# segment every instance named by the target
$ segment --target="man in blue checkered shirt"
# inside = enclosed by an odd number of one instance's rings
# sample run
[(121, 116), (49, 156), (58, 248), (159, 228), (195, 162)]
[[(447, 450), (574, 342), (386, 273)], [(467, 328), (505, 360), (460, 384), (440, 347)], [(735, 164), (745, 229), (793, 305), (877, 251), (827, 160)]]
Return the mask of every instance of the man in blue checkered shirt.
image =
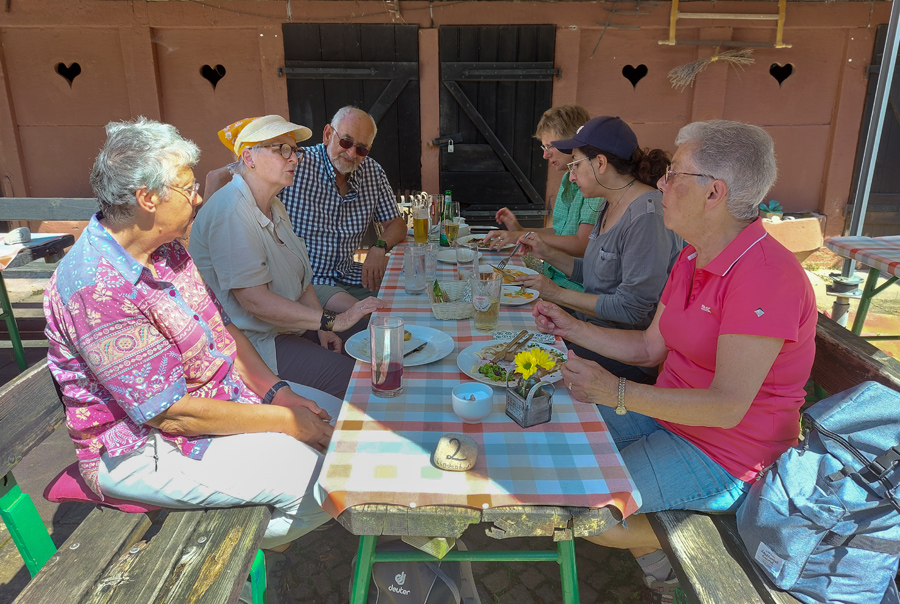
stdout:
[[(368, 156), (377, 131), (376, 123), (368, 113), (353, 107), (344, 107), (337, 112), (331, 122), (324, 127), (323, 143), (307, 148), (296, 170), (292, 185), (284, 189), (280, 197), (288, 212), (294, 231), (305, 241), (313, 271), (312, 284), (323, 307), (341, 313), (378, 290), (386, 268), (388, 251), (407, 237), (407, 225), (399, 214), (394, 194), (382, 167)], [(368, 251), (365, 262), (354, 262), (353, 257), (368, 226), (373, 221), (383, 226), (383, 235)]]

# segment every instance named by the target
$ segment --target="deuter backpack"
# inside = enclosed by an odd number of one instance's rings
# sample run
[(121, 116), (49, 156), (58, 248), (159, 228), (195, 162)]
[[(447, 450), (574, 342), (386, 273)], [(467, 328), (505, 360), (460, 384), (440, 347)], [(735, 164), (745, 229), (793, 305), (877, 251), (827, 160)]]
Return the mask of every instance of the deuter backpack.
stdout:
[[(472, 575), (470, 561), (444, 562), (378, 562), (373, 565), (367, 604), (481, 604)], [(398, 540), (385, 543), (377, 546), (376, 552), (408, 552), (417, 551), (414, 547)], [(465, 545), (457, 538), (456, 547), (465, 552)], [(351, 566), (355, 567), (355, 557)]]
[(900, 492), (900, 394), (875, 382), (868, 382), (818, 402), (804, 413), (802, 422), (804, 437), (799, 445), (786, 451), (755, 483), (737, 513), (738, 529), (751, 557), (779, 589), (785, 589), (804, 603), (833, 602), (867, 604), (900, 602), (894, 581), (900, 557)]

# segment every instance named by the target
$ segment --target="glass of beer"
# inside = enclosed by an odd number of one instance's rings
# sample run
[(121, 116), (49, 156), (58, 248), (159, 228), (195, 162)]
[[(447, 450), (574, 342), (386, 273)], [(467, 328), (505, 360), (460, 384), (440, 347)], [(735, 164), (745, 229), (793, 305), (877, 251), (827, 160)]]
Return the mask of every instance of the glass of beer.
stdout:
[(445, 212), (444, 221), (445, 232), (449, 246), (452, 248), (458, 236), (460, 221), (460, 207), (458, 202), (451, 202), (450, 204), (449, 211)]
[(429, 211), (427, 201), (417, 199), (412, 210), (413, 215), (414, 239), (415, 243), (428, 243), (429, 218)]
[(489, 273), (476, 273), (469, 279), (474, 310), (474, 323), (476, 331), (485, 332), (492, 332), (496, 329), (498, 324), (502, 279), (501, 275), (495, 272)]

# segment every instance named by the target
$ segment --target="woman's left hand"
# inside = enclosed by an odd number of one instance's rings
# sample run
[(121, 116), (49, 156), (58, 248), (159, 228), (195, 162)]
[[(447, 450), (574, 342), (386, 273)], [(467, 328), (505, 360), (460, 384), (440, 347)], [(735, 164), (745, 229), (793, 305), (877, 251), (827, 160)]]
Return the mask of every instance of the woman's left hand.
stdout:
[(614, 407), (617, 401), (618, 387), (618, 379), (594, 361), (587, 360), (580, 357), (573, 351), (568, 351), (568, 358), (561, 368), (561, 372), (563, 384), (569, 389), (573, 398), (581, 402), (599, 404)]
[(341, 351), (342, 342), (339, 336), (333, 332), (320, 330), (318, 332), (318, 336), (321, 346), (329, 350), (340, 353)]

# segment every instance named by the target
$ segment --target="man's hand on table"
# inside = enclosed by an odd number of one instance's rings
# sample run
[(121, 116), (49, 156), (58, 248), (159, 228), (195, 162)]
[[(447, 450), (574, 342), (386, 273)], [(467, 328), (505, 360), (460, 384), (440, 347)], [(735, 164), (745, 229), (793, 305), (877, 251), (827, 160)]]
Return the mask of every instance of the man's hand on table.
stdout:
[(365, 260), (362, 265), (362, 285), (367, 289), (371, 291), (377, 291), (383, 278), (386, 268), (388, 260), (385, 249), (378, 247), (373, 247), (368, 250)]

